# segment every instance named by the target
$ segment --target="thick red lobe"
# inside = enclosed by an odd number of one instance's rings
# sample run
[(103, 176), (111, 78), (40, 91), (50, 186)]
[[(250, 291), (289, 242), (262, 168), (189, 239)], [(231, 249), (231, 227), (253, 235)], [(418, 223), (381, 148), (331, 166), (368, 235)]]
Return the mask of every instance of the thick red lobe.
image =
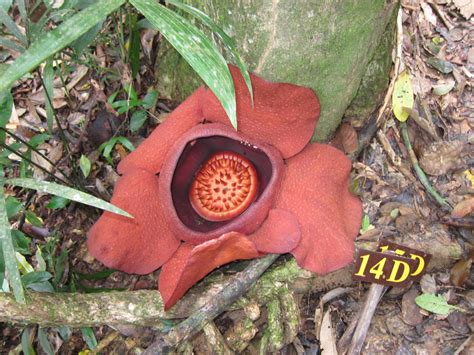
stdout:
[[(233, 131), (222, 107), (211, 91), (201, 87), (168, 116), (139, 147), (119, 164), (118, 170), (122, 175), (115, 188), (112, 202), (132, 214), (136, 218), (130, 219), (105, 212), (89, 232), (88, 245), (91, 254), (109, 267), (132, 273), (147, 274), (163, 265), (160, 275), (159, 286), (166, 308), (170, 307), (194, 284), (215, 268), (234, 260), (254, 258), (269, 253), (292, 253), (301, 267), (320, 273), (326, 273), (344, 266), (351, 261), (354, 248), (353, 241), (359, 230), (362, 212), (360, 201), (348, 191), (351, 162), (339, 151), (326, 145), (317, 144), (307, 145), (312, 135), (319, 113), (319, 102), (315, 94), (309, 89), (289, 84), (268, 82), (251, 74), (255, 100), (253, 108), (245, 83), (238, 70), (231, 66), (230, 70), (235, 83), (239, 133)], [(174, 172), (178, 165), (184, 147), (200, 137), (212, 137), (212, 134), (252, 142), (269, 156), (276, 179), (250, 206), (247, 210), (224, 225), (208, 233), (194, 231), (180, 221), (175, 209), (171, 190)]]

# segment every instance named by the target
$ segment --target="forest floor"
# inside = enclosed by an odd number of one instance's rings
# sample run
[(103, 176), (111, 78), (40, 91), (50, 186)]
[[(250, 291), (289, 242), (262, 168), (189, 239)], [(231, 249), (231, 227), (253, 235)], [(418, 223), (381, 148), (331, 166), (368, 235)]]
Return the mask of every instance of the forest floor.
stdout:
[[(372, 320), (363, 349), (363, 353), (432, 354), (474, 354), (474, 276), (471, 270), (474, 256), (474, 188), (473, 149), (474, 103), (472, 96), (474, 65), (472, 1), (465, 0), (404, 0), (402, 4), (402, 32), (400, 69), (409, 71), (416, 100), (408, 124), (409, 137), (421, 168), (428, 175), (430, 184), (454, 209), (440, 206), (420, 183), (390, 104), (378, 106), (382, 124), (353, 164), (356, 189), (362, 199), (365, 217), (357, 245), (373, 249), (381, 238), (389, 237), (394, 241), (436, 255), (445, 255), (447, 260), (431, 260), (433, 267), (416, 283), (404, 288), (393, 288), (383, 295)], [(14, 110), (7, 128), (27, 141), (36, 136), (37, 147), (54, 165), (36, 153), (31, 151), (32, 165), (12, 155), (17, 175), (29, 170), (38, 179), (48, 179), (51, 175), (71, 177), (73, 183), (106, 200), (110, 200), (113, 187), (119, 176), (115, 170), (118, 162), (128, 153), (127, 144), (110, 138), (124, 136), (137, 147), (177, 104), (160, 99), (153, 89), (154, 63), (159, 36), (153, 29), (141, 30), (142, 55), (138, 78), (134, 82), (133, 105), (125, 105), (126, 91), (123, 83), (130, 82), (132, 74), (114, 32), (117, 18), (106, 22), (91, 52), (79, 59), (68, 57), (67, 50), (61, 57), (54, 83), (54, 108), (66, 138), (47, 134), (44, 87), (37, 73), (17, 83), (13, 90)], [(27, 266), (38, 267), (38, 249), (54, 275), (55, 292), (97, 292), (106, 289), (157, 289), (156, 273), (144, 276), (130, 275), (115, 271), (104, 271), (104, 266), (89, 255), (85, 243), (87, 231), (100, 215), (99, 211), (42, 194), (33, 194), (17, 188), (8, 188), (6, 193), (19, 213), (11, 219), (12, 227), (23, 232), (18, 241)], [(2, 323), (0, 327), (0, 354), (19, 354), (25, 344), (30, 344), (38, 353), (83, 354), (134, 354), (148, 346), (153, 338), (152, 330), (114, 329), (105, 325), (91, 329), (43, 328)], [(369, 284), (354, 283), (350, 289), (336, 289), (295, 295), (298, 304), (300, 324), (297, 336), (280, 350), (281, 354), (304, 354), (330, 353), (364, 303)], [(443, 295), (448, 304), (459, 307), (444, 314), (437, 314), (421, 308), (415, 302), (416, 296), (427, 293)], [(229, 340), (244, 313), (235, 311), (223, 313), (215, 321), (218, 330)], [(196, 354), (211, 353), (208, 334), (200, 333), (190, 342)], [(254, 343), (241, 352), (252, 353), (267, 324), (265, 309), (255, 323)], [(18, 53), (0, 48), (0, 61), (13, 61)], [(339, 291), (338, 296), (330, 299), (320, 308), (321, 297)], [(110, 149), (98, 149), (104, 142)], [(347, 135), (348, 141), (357, 136)], [(96, 350), (88, 350), (97, 343)], [(396, 73), (389, 74), (395, 81)], [(347, 116), (344, 122), (352, 124)]]

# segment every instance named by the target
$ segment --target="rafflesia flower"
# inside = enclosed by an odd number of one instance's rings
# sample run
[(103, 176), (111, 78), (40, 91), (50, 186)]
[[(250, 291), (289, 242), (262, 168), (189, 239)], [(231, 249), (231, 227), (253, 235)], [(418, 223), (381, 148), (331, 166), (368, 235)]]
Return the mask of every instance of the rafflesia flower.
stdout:
[(361, 202), (348, 191), (351, 163), (342, 152), (328, 145), (309, 144), (320, 110), (318, 98), (311, 89), (283, 83), (271, 83), (253, 75), (254, 105), (239, 70), (231, 67), (236, 93), (239, 130), (235, 131), (230, 125), (226, 114), (213, 92), (201, 87), (171, 113), (138, 148), (124, 159), (117, 168), (122, 177), (117, 182), (111, 202), (133, 215), (133, 220), (106, 211), (89, 231), (88, 247), (91, 254), (109, 267), (136, 274), (146, 274), (162, 267), (159, 277), (159, 288), (166, 308), (171, 307), (194, 284), (215, 268), (235, 260), (255, 258), (270, 253), (292, 253), (302, 268), (322, 274), (341, 268), (352, 261), (354, 242), (361, 222)]

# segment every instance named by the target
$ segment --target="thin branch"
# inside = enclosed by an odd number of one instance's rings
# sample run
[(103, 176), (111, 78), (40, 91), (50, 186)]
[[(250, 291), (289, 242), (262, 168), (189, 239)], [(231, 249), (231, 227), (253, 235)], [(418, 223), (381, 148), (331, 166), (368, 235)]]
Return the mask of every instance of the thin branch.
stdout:
[(71, 184), (60, 178), (56, 176), (40, 165), (34, 162), (30, 159), (24, 155), (18, 152), (11, 148), (7, 145), (1, 142), (0, 141), (0, 146), (4, 148), (23, 159), (29, 163), (35, 166), (42, 171), (53, 178), (56, 179), (64, 184), (68, 186), (71, 186)]
[(360, 354), (363, 345), (370, 325), (374, 314), (378, 304), (384, 292), (384, 291), (388, 289), (386, 286), (377, 284), (372, 284), (370, 288), (368, 293), (367, 298), (361, 311), (356, 318), (359, 319), (353, 335), (351, 346), (348, 352), (348, 355), (356, 355)]
[(67, 179), (72, 183), (74, 183), (64, 172), (62, 169), (58, 168), (54, 162), (53, 162), (45, 155), (39, 150), (35, 147), (31, 145), (26, 141), (12, 132), (8, 130), (3, 127), (0, 127), (0, 130), (6, 133), (16, 140), (24, 144), (30, 149), (36, 153), (40, 156), (56, 169)]

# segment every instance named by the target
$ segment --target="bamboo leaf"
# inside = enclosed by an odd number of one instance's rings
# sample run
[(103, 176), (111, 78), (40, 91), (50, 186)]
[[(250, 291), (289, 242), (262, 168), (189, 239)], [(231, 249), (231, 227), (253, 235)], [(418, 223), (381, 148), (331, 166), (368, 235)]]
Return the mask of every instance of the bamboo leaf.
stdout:
[(94, 350), (97, 346), (98, 344), (94, 333), (92, 328), (90, 327), (82, 327), (81, 330), (82, 336), (85, 341), (87, 345), (90, 350)]
[(231, 122), (235, 129), (237, 129), (236, 106), (235, 92), (232, 78), (225, 59), (205, 35), (195, 27), (188, 21), (181, 16), (155, 1), (147, 0), (130, 0), (130, 3), (150, 21), (191, 66), (209, 87), (220, 101)]
[(218, 35), (221, 40), (223, 45), (227, 49), (234, 59), (241, 72), (242, 76), (243, 76), (250, 94), (253, 103), (253, 93), (251, 80), (246, 66), (244, 62), (237, 51), (237, 47), (234, 40), (219, 26), (205, 13), (189, 5), (176, 0), (167, 0), (167, 4), (168, 3), (188, 13), (196, 18), (200, 21), (216, 34)]
[(71, 43), (85, 33), (91, 28), (124, 3), (126, 0), (103, 0), (96, 2), (83, 10), (72, 16), (62, 23), (56, 28), (47, 32), (37, 40), (31, 44), (29, 48), (14, 61), (0, 77), (0, 92), (7, 90), (15, 81), (36, 67), (42, 62)]
[(3, 181), (0, 181), (0, 221), (1, 225), (0, 230), (0, 242), (3, 253), (3, 256), (5, 264), (5, 269), (7, 273), (9, 282), (14, 294), (16, 300), (21, 303), (25, 303), (25, 297), (16, 258), (10, 227), (7, 216), (3, 186)]
[(115, 206), (91, 195), (69, 187), (46, 181), (42, 181), (26, 178), (16, 178), (4, 180), (3, 183), (36, 190), (42, 192), (48, 193), (59, 196), (84, 204), (127, 217), (134, 218), (130, 214)]
[(43, 328), (39, 327), (38, 330), (38, 339), (42, 350), (48, 355), (54, 355), (54, 351), (52, 346), (49, 340), (46, 332)]
[(6, 38), (0, 38), (0, 46), (6, 47), (11, 49), (20, 53), (24, 52), (25, 48), (20, 45), (19, 45), (13, 41)]
[(5, 26), (10, 32), (13, 35), (23, 44), (26, 45), (27, 41), (26, 36), (22, 33), (20, 29), (16, 24), (10, 17), (6, 11), (1, 7), (0, 8), (0, 23), (3, 23)]
[(47, 118), (47, 123), (49, 132), (52, 132), (53, 128), (54, 111), (53, 107), (54, 87), (53, 83), (54, 75), (53, 62), (53, 58), (51, 57), (46, 61), (46, 65), (44, 66), (43, 77), (44, 89), (45, 103)]

